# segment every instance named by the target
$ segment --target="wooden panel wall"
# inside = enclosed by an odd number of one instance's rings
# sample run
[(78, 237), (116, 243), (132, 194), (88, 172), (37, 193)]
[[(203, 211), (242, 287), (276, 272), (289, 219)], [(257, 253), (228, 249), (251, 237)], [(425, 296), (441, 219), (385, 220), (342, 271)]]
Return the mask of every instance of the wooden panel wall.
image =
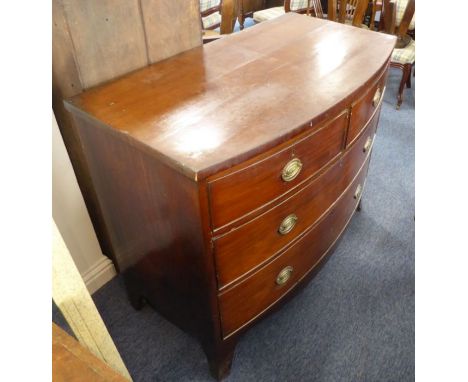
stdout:
[(113, 252), (95, 193), (90, 178), (87, 164), (82, 152), (79, 137), (68, 114), (63, 106), (63, 99), (73, 96), (91, 87), (181, 52), (202, 45), (199, 0), (53, 0), (53, 58), (53, 108), (69, 155), (104, 254), (113, 257)]
[(139, 0), (112, 1), (62, 0), (64, 14), (66, 18), (77, 67), (83, 88), (88, 88), (98, 84), (107, 79), (113, 78), (146, 65), (148, 61), (145, 38), (145, 33), (139, 7)]
[[(200, 45), (201, 23), (199, 13), (199, 1), (169, 0), (160, 1), (150, 0), (141, 0), (142, 11), (147, 41), (148, 60), (152, 63), (159, 61)], [(170, 24), (167, 20), (171, 20)]]

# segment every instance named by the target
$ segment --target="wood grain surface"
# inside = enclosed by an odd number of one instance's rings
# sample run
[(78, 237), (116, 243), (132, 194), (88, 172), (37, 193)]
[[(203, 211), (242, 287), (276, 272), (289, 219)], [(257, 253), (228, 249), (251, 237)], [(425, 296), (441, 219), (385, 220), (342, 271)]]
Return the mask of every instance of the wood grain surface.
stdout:
[[(384, 94), (387, 77), (387, 69), (386, 67), (376, 84), (369, 88), (365, 94), (357, 101), (352, 104), (352, 109), (349, 126), (347, 140), (347, 145), (350, 145), (359, 134), (366, 124), (376, 111), (377, 108)], [(380, 97), (376, 98), (376, 94), (380, 94)]]
[[(332, 207), (352, 181), (370, 154), (370, 148), (363, 149), (368, 139), (373, 139), (378, 121), (378, 112), (374, 117), (350, 150), (324, 172), (303, 187), (293, 195), (281, 203), (277, 204), (267, 212), (234, 229), (214, 240), (218, 282), (220, 289), (224, 288), (245, 274), (251, 272), (274, 256), (281, 250), (308, 229), (325, 213)], [(278, 229), (283, 219), (292, 213), (296, 214), (298, 220), (292, 231), (285, 235), (279, 234)]]
[[(228, 374), (238, 337), (259, 318), (281, 305), (323, 262), (356, 209), (367, 172), (373, 136), (379, 117), (379, 106), (370, 108), (368, 94), (387, 69), (395, 37), (295, 14), (288, 14), (273, 21), (260, 24), (245, 31), (188, 51), (87, 91), (66, 103), (74, 119), (115, 255), (115, 259), (123, 273), (130, 301), (138, 310), (145, 300), (167, 319), (200, 340), (214, 377), (219, 379)], [(296, 230), (277, 238), (278, 224), (292, 211), (300, 218)], [(295, 179), (285, 182), (281, 175), (283, 167), (293, 158), (303, 161), (301, 172)], [(287, 266), (293, 267), (292, 277), (283, 286), (276, 283), (279, 272)], [(349, 115), (362, 109), (362, 116), (354, 122), (351, 136)], [(346, 137), (355, 139), (346, 146)]]
[(83, 381), (92, 382), (127, 382), (130, 381), (113, 370), (106, 364), (91, 353), (63, 330), (53, 323), (52, 326), (52, 377), (54, 382), (79, 382)]
[[(340, 154), (343, 148), (348, 121), (347, 110), (328, 123), (302, 139), (297, 140), (289, 146), (266, 158), (257, 161), (253, 158), (254, 163), (238, 168), (232, 168), (229, 174), (209, 182), (210, 202), (211, 207), (212, 227), (216, 229), (225, 225), (234, 220), (255, 210), (268, 202), (272, 202), (281, 195), (296, 188), (316, 173)], [(302, 164), (302, 168), (298, 176), (291, 181), (287, 182), (282, 179), (282, 169), (293, 159), (299, 159)]]
[(114, 250), (96, 193), (90, 177), (88, 165), (82, 151), (82, 144), (69, 114), (64, 108), (63, 100), (76, 95), (90, 87), (113, 79), (124, 74), (192, 48), (201, 45), (201, 30), (198, 0), (104, 0), (100, 1), (84, 0), (52, 0), (52, 41), (53, 109), (82, 193), (103, 253), (114, 259)]
[(169, 1), (141, 0), (141, 7), (144, 23), (147, 45), (148, 63), (154, 63), (201, 45), (201, 35), (202, 37), (199, 8), (199, 0)]
[(147, 65), (148, 61), (145, 40), (145, 32), (140, 13), (139, 0), (102, 0), (98, 1), (90, 0), (62, 0), (65, 13), (67, 17), (68, 25), (73, 44), (75, 57), (83, 88), (88, 88), (103, 82), (103, 78), (111, 79)]
[(368, 85), (383, 69), (394, 45), (395, 37), (301, 15), (290, 13), (271, 21), (259, 24), (240, 33), (233, 34), (200, 48), (196, 48), (160, 63), (138, 71), (109, 84), (88, 91), (74, 98), (68, 107), (81, 110), (151, 149), (169, 164), (192, 179), (200, 179), (245, 160), (288, 139), (304, 130), (307, 122), (317, 123), (344, 108), (346, 103)]
[[(334, 243), (345, 228), (356, 208), (358, 201), (354, 196), (358, 184), (362, 187), (367, 173), (367, 166), (364, 167), (359, 174), (329, 213), (302, 237), (283, 253), (277, 257), (269, 264), (253, 274), (240, 284), (221, 293), (219, 298), (223, 332), (225, 338), (232, 334), (258, 316), (275, 303), (292, 288), (316, 265)], [(281, 270), (289, 266), (293, 268), (291, 278), (283, 285), (278, 285), (275, 280)]]

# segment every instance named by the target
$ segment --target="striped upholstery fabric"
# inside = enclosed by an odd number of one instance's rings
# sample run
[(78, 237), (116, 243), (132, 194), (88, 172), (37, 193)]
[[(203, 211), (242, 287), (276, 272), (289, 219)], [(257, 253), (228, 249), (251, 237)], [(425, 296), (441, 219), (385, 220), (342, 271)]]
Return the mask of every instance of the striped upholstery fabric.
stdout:
[(254, 21), (258, 23), (266, 21), (271, 20), (284, 14), (285, 14), (285, 11), (283, 6), (279, 6), (281, 7), (276, 7), (262, 10), (255, 12), (254, 11), (253, 17)]
[(205, 17), (202, 17), (203, 29), (208, 29), (213, 26), (221, 23), (222, 16), (221, 15), (219, 12), (215, 12)]
[(291, 0), (290, 5), (291, 12), (292, 11), (294, 11), (307, 8), (308, 2), (308, 0)]
[(394, 50), (391, 57), (391, 62), (392, 62), (404, 65), (407, 64), (411, 64), (415, 62), (415, 41), (411, 40), (405, 48), (399, 49), (394, 49)]
[(200, 11), (202, 12), (206, 11), (206, 10), (220, 5), (221, 0), (200, 0)]
[[(407, 6), (408, 0), (397, 0), (396, 5), (397, 8), (396, 13), (396, 17), (395, 24), (398, 28), (403, 18), (404, 13)], [(409, 26), (408, 30), (412, 30), (415, 29), (415, 17), (414, 15)]]

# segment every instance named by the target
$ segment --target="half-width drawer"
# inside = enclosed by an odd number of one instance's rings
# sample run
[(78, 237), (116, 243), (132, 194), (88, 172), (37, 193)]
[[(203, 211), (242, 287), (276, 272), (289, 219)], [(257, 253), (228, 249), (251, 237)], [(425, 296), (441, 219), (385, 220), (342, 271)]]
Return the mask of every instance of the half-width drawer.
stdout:
[(263, 159), (256, 161), (249, 161), (250, 165), (244, 166), (240, 165), (227, 175), (209, 182), (209, 193), (212, 229), (217, 229), (237, 219), (270, 202), (296, 187), (307, 179), (315, 174), (323, 167), (339, 155), (344, 145), (347, 121), (347, 112), (345, 111), (331, 122), (291, 145)]
[(282, 254), (237, 285), (221, 293), (218, 295), (223, 333), (224, 339), (238, 330), (272, 306), (292, 288), (321, 260), (343, 231), (356, 208), (361, 195), (367, 171), (369, 159), (359, 174), (337, 203), (322, 220)]
[(377, 81), (357, 102), (352, 105), (351, 110), (350, 121), (347, 139), (347, 146), (352, 143), (375, 113), (382, 100), (387, 76), (387, 66)]
[(219, 289), (222, 289), (270, 259), (320, 218), (336, 201), (357, 175), (370, 152), (378, 119), (376, 114), (364, 133), (343, 157), (324, 172), (296, 192), (289, 198), (257, 217), (219, 237), (215, 238), (214, 243)]

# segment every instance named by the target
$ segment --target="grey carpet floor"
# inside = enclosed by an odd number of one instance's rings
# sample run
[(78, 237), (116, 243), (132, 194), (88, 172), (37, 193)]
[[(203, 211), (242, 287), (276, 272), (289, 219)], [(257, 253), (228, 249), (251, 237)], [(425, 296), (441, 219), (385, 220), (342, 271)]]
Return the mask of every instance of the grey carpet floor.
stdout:
[[(281, 310), (255, 325), (240, 341), (237, 347), (229, 381), (334, 381), (414, 381), (414, 308), (414, 88), (405, 90), (405, 100), (400, 110), (395, 110), (396, 94), (401, 74), (399, 70), (391, 68), (367, 182), (363, 197), (363, 210), (354, 216), (334, 254), (310, 284)], [(210, 381), (206, 359), (198, 343), (162, 318), (148, 306), (136, 313), (127, 302), (121, 278), (117, 277), (92, 296), (129, 370), (135, 381)]]

